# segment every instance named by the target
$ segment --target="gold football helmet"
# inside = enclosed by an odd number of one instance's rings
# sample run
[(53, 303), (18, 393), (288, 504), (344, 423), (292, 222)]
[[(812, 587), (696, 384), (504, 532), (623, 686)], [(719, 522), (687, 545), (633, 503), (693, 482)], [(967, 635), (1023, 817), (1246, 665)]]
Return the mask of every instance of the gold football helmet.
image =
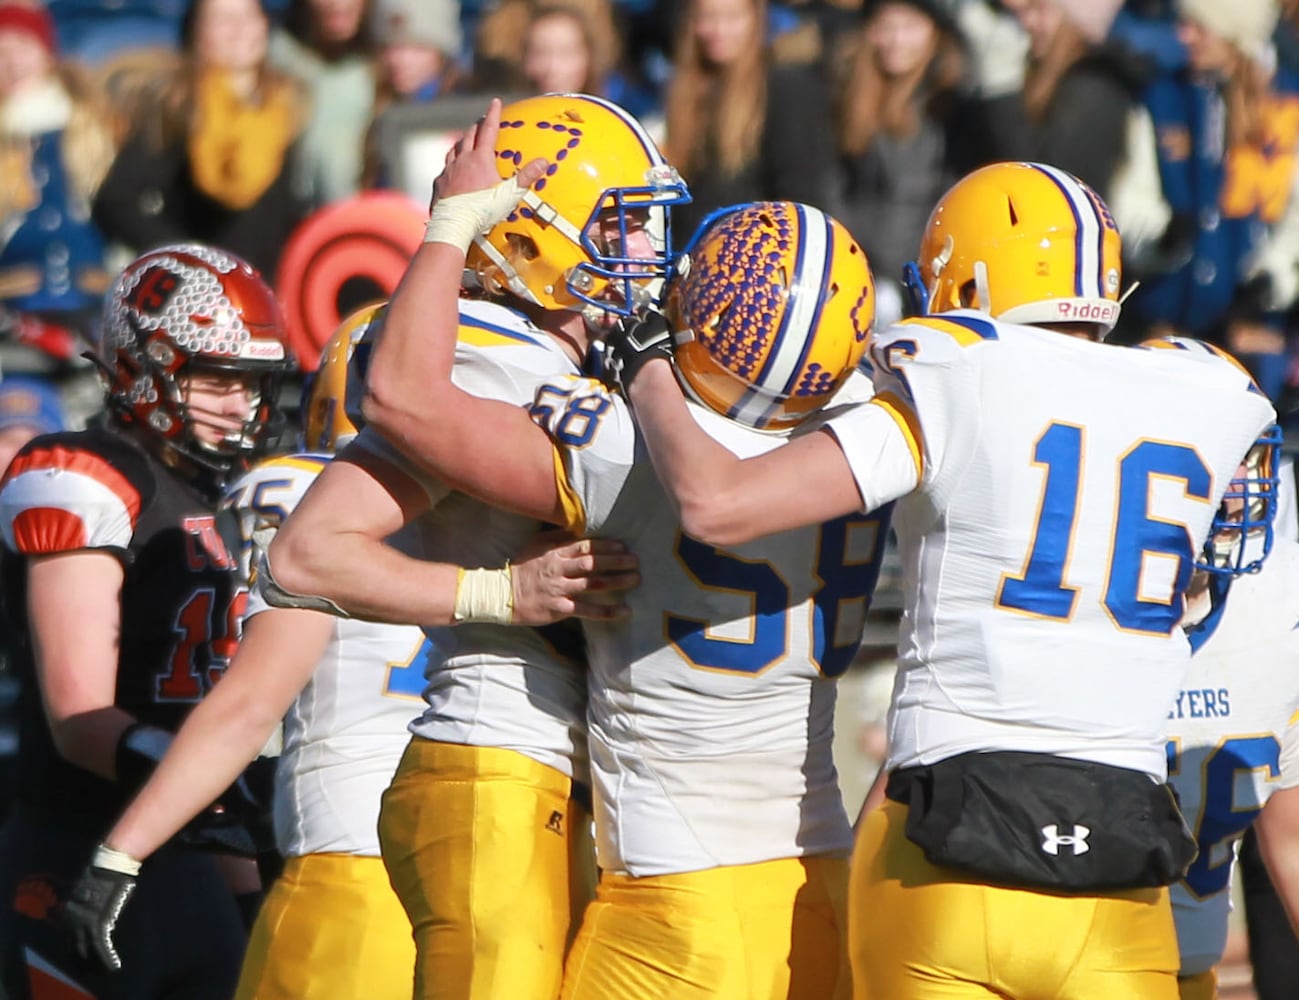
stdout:
[(1094, 322), (1106, 333), (1116, 324), (1120, 313), (1121, 239), (1109, 209), (1092, 189), (1063, 170), (1037, 163), (997, 163), (976, 170), (954, 185), (935, 206), (924, 231), (917, 263), (925, 311), (936, 314), (963, 307), (976, 308), (1004, 321), (1028, 324)]
[[(627, 315), (650, 298), (645, 286), (665, 277), (671, 258), (670, 206), (689, 201), (685, 185), (638, 121), (615, 104), (584, 94), (534, 96), (503, 107), (496, 149), (498, 170), (505, 179), (535, 157), (549, 160), (548, 172), (527, 192), (512, 215), (475, 241), (467, 256), (467, 266), (488, 291), (508, 291), (526, 301), (554, 310), (597, 310)], [(648, 259), (627, 250), (629, 233), (644, 226), (654, 250)]]
[(353, 372), (352, 359), (357, 346), (384, 316), (388, 304), (380, 303), (359, 309), (343, 320), (322, 351), (318, 368), (305, 383), (301, 411), (304, 447), (311, 452), (332, 453), (348, 444), (358, 433), (359, 417), (348, 409), (349, 383), (353, 384), (352, 398), (359, 404), (358, 374)]
[(696, 242), (680, 260), (665, 292), (665, 312), (677, 339), (676, 366), (687, 391), (698, 401), (728, 417), (759, 429), (778, 430), (793, 426), (821, 407), (835, 394), (863, 356), (874, 315), (876, 290), (865, 253), (841, 224), (814, 207), (790, 202), (758, 202), (724, 209), (704, 222)]

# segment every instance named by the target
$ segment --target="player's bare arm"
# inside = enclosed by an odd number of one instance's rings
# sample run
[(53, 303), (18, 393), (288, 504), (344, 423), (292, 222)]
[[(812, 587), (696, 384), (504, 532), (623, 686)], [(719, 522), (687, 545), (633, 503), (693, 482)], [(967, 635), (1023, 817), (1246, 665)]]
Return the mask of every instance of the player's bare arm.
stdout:
[[(393, 298), (369, 368), (363, 410), (366, 420), (412, 460), (449, 485), (492, 504), (542, 519), (563, 522), (549, 438), (518, 408), (477, 398), (451, 383), (457, 331), (459, 292), (467, 248), (474, 237), (513, 208), (521, 194), (545, 172), (545, 160), (532, 160), (510, 181), (500, 181), (495, 151), (500, 118), (500, 102), (493, 99), (483, 120), (465, 134), (449, 154), (446, 168), (436, 182), (429, 239), (416, 254)], [(476, 199), (485, 203), (479, 219)], [(501, 204), (490, 203), (494, 192)]]
[(189, 715), (154, 772), (104, 840), (108, 846), (141, 860), (149, 856), (224, 793), (258, 754), (312, 674), (329, 641), (335, 620), (324, 613), (294, 609), (272, 609), (253, 616), (246, 622), (240, 645), (222, 679)]
[[(462, 568), (409, 557), (386, 543), (386, 539), (428, 507), (427, 495), (400, 470), (356, 446), (345, 451), (320, 474), (269, 546), (269, 559), (278, 585), (290, 594), (320, 596), (353, 616), (399, 624), (448, 625), (457, 623)], [(610, 595), (637, 585), (636, 559), (614, 540), (557, 540), (553, 535), (526, 549), (509, 569), (510, 624), (543, 625), (571, 616), (605, 619), (618, 616), (624, 609)]]
[(121, 609), (120, 594), (125, 572), (117, 558), (105, 552), (84, 550), (32, 559), (30, 567), (28, 609), (35, 657), (44, 707), (56, 748), (67, 761), (113, 781), (115, 752), (122, 733), (136, 721), (132, 715), (115, 706)]
[(670, 365), (661, 359), (645, 364), (629, 391), (637, 419), (661, 482), (678, 507), (684, 531), (698, 540), (717, 546), (732, 546), (776, 532), (824, 521), (861, 510), (863, 504), (850, 468), (834, 436), (824, 431), (805, 435), (760, 456), (742, 460), (709, 436), (691, 415)]
[(1275, 887), (1293, 927), (1299, 934), (1299, 785), (1274, 792), (1255, 822), (1260, 849)]

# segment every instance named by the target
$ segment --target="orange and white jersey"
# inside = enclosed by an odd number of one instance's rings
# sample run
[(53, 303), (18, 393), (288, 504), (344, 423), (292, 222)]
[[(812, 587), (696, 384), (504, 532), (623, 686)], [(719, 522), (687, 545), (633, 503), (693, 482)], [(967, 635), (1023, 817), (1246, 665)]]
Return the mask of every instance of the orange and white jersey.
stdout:
[(1184, 976), (1206, 971), (1220, 960), (1227, 940), (1231, 879), (1240, 840), (1274, 790), (1299, 785), (1299, 544), (1279, 539), (1260, 572), (1233, 580), (1227, 598), (1191, 636), (1195, 648), (1190, 667), (1168, 718), (1169, 781), (1177, 791), (1183, 813), (1199, 845), (1199, 854), (1184, 879), (1171, 888)]
[[(559, 380), (539, 392), (534, 414), (556, 441), (560, 482), (573, 532), (620, 539), (638, 556), (641, 585), (626, 595), (631, 615), (615, 623), (585, 622), (589, 664), (589, 732), (599, 864), (603, 869), (641, 876), (676, 873), (806, 855), (848, 853), (852, 841), (831, 752), (837, 677), (849, 666), (858, 647), (884, 541), (887, 513), (844, 518), (722, 550), (687, 537), (661, 488), (625, 401), (586, 379)], [(737, 455), (752, 456), (781, 445), (789, 434), (754, 431), (691, 402), (691, 410), (705, 431)], [(868, 399), (870, 385), (858, 375), (842, 390), (840, 398)]]
[(890, 769), (936, 762), (966, 751), (998, 749), (1050, 753), (1140, 770), (1163, 780), (1165, 718), (1188, 666), (1190, 649), (1180, 628), (1182, 596), (1217, 507), (1242, 457), (1276, 414), (1239, 365), (1209, 350), (1142, 350), (1106, 345), (1042, 329), (991, 321), (985, 314), (965, 310), (898, 323), (873, 341), (876, 397), (830, 423), (856, 476), (865, 506), (899, 498), (894, 519), (903, 565), (904, 607), (899, 639), (899, 668), (889, 722)]
[[(324, 852), (379, 856), (377, 824), (381, 794), (389, 783), (408, 740), (407, 725), (416, 714), (428, 643), (419, 627), (382, 624), (352, 619), (335, 619), (331, 638), (312, 676), (287, 713), (283, 725), (283, 747), (277, 767), (273, 808), (278, 850), (287, 858)], [(225, 505), (238, 512), (246, 547), (269, 545), (269, 536), (291, 512), (330, 457), (302, 454), (268, 459), (241, 477), (228, 491)], [(254, 589), (245, 618), (269, 609), (258, 590)]]
[[(424, 696), (428, 708), (410, 727), (412, 732), (433, 741), (513, 749), (579, 780), (586, 781), (585, 711), (586, 685), (580, 650), (580, 631), (572, 622), (541, 629), (480, 624), (426, 630), (436, 652), (429, 660)], [(461, 301), (460, 331), (452, 377), (459, 387), (477, 396), (525, 406), (530, 405), (537, 387), (554, 376), (576, 372), (575, 366), (553, 341), (519, 313), (491, 302)], [(494, 508), (446, 487), (423, 472), (369, 428), (356, 439), (360, 447), (404, 472), (423, 487), (433, 507), (412, 525), (413, 532), (402, 548), (421, 558), (468, 567), (503, 567), (538, 530), (539, 522)]]

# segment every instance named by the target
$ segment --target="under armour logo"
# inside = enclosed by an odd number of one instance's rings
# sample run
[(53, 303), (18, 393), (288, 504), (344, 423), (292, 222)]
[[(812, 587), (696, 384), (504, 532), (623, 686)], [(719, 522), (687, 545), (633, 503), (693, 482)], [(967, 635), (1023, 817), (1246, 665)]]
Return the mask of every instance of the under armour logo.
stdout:
[(1053, 856), (1059, 855), (1061, 845), (1071, 847), (1074, 855), (1080, 855), (1088, 852), (1090, 848), (1086, 840), (1091, 831), (1088, 827), (1080, 825), (1074, 825), (1072, 834), (1066, 835), (1059, 835), (1059, 828), (1057, 824), (1050, 824), (1041, 828), (1043, 839), (1042, 850)]
[(552, 811), (551, 815), (546, 825), (546, 829), (561, 835), (563, 834), (563, 814), (559, 811)]

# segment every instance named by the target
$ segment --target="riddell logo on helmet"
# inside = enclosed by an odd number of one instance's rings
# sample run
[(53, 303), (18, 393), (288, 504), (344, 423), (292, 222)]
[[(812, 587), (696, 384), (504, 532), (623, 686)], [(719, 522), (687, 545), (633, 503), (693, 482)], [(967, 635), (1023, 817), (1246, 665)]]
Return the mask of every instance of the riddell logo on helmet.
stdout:
[(1117, 319), (1120, 306), (1116, 303), (1086, 302), (1082, 303), (1067, 301), (1057, 302), (1057, 318), (1062, 321), (1112, 322)]
[(285, 358), (285, 353), (283, 345), (277, 341), (263, 340), (250, 340), (239, 346), (239, 357), (262, 360), (281, 360)]

